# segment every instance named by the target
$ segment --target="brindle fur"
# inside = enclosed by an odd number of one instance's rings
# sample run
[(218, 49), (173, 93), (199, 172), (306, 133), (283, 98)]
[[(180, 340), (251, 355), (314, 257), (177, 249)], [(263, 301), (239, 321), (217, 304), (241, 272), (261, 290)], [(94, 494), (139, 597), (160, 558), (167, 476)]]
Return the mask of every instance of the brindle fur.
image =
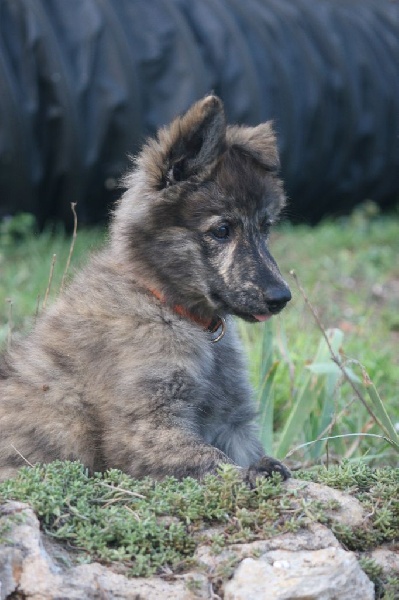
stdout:
[[(254, 128), (226, 127), (222, 103), (216, 96), (207, 96), (146, 144), (126, 181), (127, 189), (114, 213), (108, 243), (77, 276), (52, 307), (43, 312), (31, 334), (21, 342), (15, 342), (0, 360), (0, 478), (12, 477), (27, 459), (31, 464), (59, 459), (81, 460), (91, 471), (118, 468), (135, 477), (202, 476), (229, 461), (243, 468), (249, 479), (278, 470), (284, 478), (290, 475), (281, 463), (264, 455), (254, 423), (256, 414), (231, 314), (253, 321), (253, 316), (278, 312), (289, 299), (289, 291), (266, 245), (267, 231), (285, 203), (281, 182), (277, 179), (278, 159), (275, 138), (269, 122)], [(220, 342), (212, 344), (213, 335), (194, 320), (177, 314), (173, 306), (180, 305), (197, 317), (209, 320), (216, 315), (227, 316), (227, 333)], [(224, 240), (215, 238), (215, 228), (228, 222), (230, 237)]]

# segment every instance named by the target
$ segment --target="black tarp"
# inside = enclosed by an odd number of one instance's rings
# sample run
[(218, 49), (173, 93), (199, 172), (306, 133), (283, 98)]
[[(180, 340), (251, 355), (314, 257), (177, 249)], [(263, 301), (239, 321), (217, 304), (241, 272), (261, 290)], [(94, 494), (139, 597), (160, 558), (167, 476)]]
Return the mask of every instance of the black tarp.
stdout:
[(199, 0), (0, 0), (0, 216), (26, 210), (35, 214), (42, 225), (48, 219), (70, 220), (70, 202), (78, 202), (80, 221), (92, 223), (104, 217), (117, 193), (116, 183), (128, 164), (127, 155), (136, 151), (144, 138), (211, 90), (223, 97), (229, 121), (252, 124), (274, 118), (279, 139), (283, 175), (291, 202), (291, 217), (316, 222), (322, 215), (350, 209), (357, 202), (370, 198), (384, 205), (395, 203), (399, 195), (399, 0)]

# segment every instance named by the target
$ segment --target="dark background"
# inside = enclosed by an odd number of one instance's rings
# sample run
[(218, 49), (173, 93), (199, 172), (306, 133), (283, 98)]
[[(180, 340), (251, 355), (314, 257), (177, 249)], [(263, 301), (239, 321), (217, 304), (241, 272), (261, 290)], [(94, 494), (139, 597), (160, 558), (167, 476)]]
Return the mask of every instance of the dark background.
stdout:
[(223, 97), (229, 122), (255, 124), (270, 119), (275, 121), (282, 161), (282, 173), (290, 200), (289, 218), (315, 224), (323, 215), (347, 212), (357, 203), (370, 198), (384, 207), (395, 205), (399, 196), (399, 2), (394, 0), (195, 0), (0, 0), (0, 217), (22, 211), (34, 213), (41, 227), (51, 219), (71, 223), (70, 202), (78, 202), (80, 223), (94, 223), (105, 219), (119, 190), (116, 183), (128, 165), (127, 154), (136, 152), (145, 137), (186, 109), (193, 102), (211, 91)]

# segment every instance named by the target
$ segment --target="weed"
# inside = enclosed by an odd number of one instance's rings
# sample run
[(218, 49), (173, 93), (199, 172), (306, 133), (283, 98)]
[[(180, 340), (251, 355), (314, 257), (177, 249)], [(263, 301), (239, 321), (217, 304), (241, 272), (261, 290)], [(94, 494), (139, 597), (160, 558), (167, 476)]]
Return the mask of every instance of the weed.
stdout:
[(319, 468), (314, 471), (301, 471), (296, 475), (302, 479), (315, 481), (348, 492), (359, 500), (364, 507), (368, 516), (367, 521), (360, 527), (353, 528), (339, 524), (332, 524), (332, 530), (342, 543), (351, 550), (365, 551), (383, 543), (399, 541), (399, 469), (393, 469), (389, 467), (373, 469), (364, 462), (355, 465), (345, 460), (342, 465), (331, 468)]
[(48, 465), (21, 469), (16, 479), (0, 483), (0, 502), (11, 499), (29, 502), (37, 514), (45, 531), (53, 537), (68, 543), (93, 558), (106, 562), (123, 562), (134, 576), (145, 576), (164, 568), (179, 569), (191, 559), (199, 541), (203, 539), (202, 531), (204, 527), (218, 525), (219, 531), (209, 542), (215, 551), (220, 550), (225, 544), (249, 541), (292, 530), (292, 519), (296, 519), (298, 528), (305, 525), (301, 508), (290, 501), (292, 495), (285, 491), (278, 476), (260, 481), (255, 489), (250, 489), (242, 482), (236, 469), (227, 465), (221, 468), (219, 476), (208, 476), (203, 483), (190, 478), (179, 481), (172, 478), (157, 483), (150, 479), (134, 480), (116, 469), (103, 474), (95, 474), (91, 479), (81, 464), (57, 461)]
[[(21, 469), (17, 478), (0, 484), (0, 502), (11, 499), (27, 502), (32, 505), (46, 533), (78, 551), (78, 561), (96, 560), (123, 565), (129, 576), (147, 576), (156, 572), (181, 571), (192, 566), (195, 549), (200, 544), (209, 544), (213, 551), (220, 552), (226, 545), (268, 538), (286, 532), (294, 532), (314, 521), (327, 524), (344, 546), (360, 554), (364, 569), (376, 583), (381, 598), (395, 598), (399, 583), (393, 574), (382, 575), (378, 566), (364, 553), (383, 543), (399, 543), (399, 469), (372, 469), (365, 463), (353, 464), (347, 461), (329, 469), (322, 467), (296, 473), (300, 479), (316, 481), (347, 492), (359, 500), (368, 515), (362, 525), (355, 527), (343, 526), (328, 516), (337, 506), (335, 502), (301, 501), (297, 493), (287, 490), (277, 475), (271, 479), (260, 479), (253, 490), (241, 482), (236, 470), (228, 464), (221, 468), (219, 476), (208, 476), (203, 483), (188, 478), (181, 481), (171, 478), (158, 482), (148, 479), (134, 480), (116, 469), (89, 477), (82, 464), (57, 461), (48, 465)], [(231, 564), (222, 563), (216, 578), (227, 577), (235, 561)], [(205, 534), (205, 529), (210, 527), (214, 534)], [(4, 539), (8, 533), (2, 531)]]

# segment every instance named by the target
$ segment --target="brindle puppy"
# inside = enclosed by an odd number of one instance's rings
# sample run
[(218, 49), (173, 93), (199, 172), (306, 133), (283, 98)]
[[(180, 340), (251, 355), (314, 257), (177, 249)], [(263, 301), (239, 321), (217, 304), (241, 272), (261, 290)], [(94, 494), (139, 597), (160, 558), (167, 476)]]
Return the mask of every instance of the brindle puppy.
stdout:
[[(30, 463), (47, 462), (57, 459), (79, 459), (93, 471), (116, 467), (135, 477), (202, 476), (228, 461), (244, 468), (247, 479), (277, 471), (285, 478), (290, 474), (280, 462), (265, 456), (254, 425), (255, 410), (231, 314), (251, 322), (262, 321), (284, 308), (291, 294), (266, 246), (269, 229), (286, 201), (277, 173), (279, 163), (275, 139), (270, 122), (254, 127), (226, 127), (222, 101), (213, 95), (196, 103), (186, 114), (158, 133), (158, 138), (147, 142), (126, 181), (127, 189), (114, 213), (108, 243), (75, 278), (70, 286), (40, 318), (32, 333), (21, 343), (15, 343), (0, 361), (0, 478), (12, 477), (26, 458)], [(216, 342), (225, 328), (225, 336)]]

